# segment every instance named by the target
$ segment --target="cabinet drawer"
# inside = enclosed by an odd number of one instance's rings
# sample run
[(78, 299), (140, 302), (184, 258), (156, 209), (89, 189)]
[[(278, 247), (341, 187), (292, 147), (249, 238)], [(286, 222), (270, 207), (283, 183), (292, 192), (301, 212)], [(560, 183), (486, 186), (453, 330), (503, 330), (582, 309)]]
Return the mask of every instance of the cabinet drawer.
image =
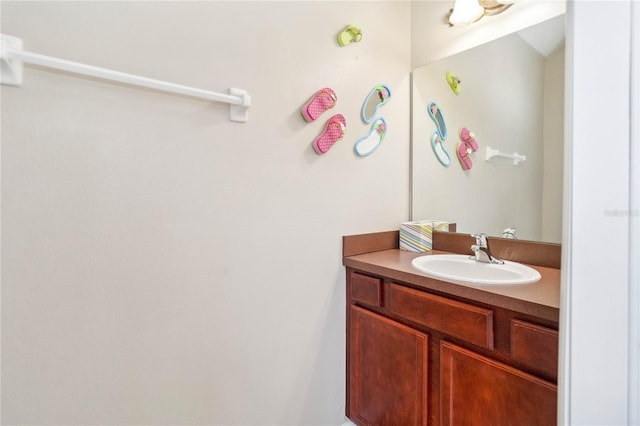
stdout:
[(516, 361), (522, 362), (535, 368), (555, 379), (557, 378), (558, 360), (558, 331), (520, 320), (511, 320), (511, 358)]
[(389, 292), (388, 305), (389, 311), (406, 319), (451, 336), (456, 337), (483, 348), (493, 349), (493, 312), (489, 310), (405, 287), (391, 283)]
[(354, 272), (352, 272), (350, 276), (351, 280), (351, 296), (352, 302), (358, 302), (376, 307), (382, 307), (382, 281), (380, 278), (376, 278)]
[(546, 425), (551, 426), (556, 424), (557, 408), (557, 386), (553, 383), (549, 382), (505, 364), (447, 342), (442, 342), (440, 356), (440, 391), (441, 425)]

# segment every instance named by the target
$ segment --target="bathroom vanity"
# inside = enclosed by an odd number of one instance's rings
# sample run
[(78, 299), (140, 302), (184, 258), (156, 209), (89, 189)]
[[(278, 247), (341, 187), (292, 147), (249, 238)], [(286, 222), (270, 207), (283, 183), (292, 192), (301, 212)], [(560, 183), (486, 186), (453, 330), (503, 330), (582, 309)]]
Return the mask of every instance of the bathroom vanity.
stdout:
[(467, 254), (473, 241), (469, 235), (450, 233), (434, 233), (434, 250), (425, 254), (398, 250), (398, 232), (389, 232), (343, 237), (343, 262), (346, 267), (346, 415), (358, 425), (551, 425), (556, 423), (557, 393), (558, 328), (560, 295), (560, 245), (497, 239), (491, 241), (494, 254), (501, 258), (528, 264), (541, 273), (541, 279), (533, 284), (495, 286), (487, 285), (453, 284), (428, 277), (411, 266), (411, 261), (418, 256), (449, 253)]

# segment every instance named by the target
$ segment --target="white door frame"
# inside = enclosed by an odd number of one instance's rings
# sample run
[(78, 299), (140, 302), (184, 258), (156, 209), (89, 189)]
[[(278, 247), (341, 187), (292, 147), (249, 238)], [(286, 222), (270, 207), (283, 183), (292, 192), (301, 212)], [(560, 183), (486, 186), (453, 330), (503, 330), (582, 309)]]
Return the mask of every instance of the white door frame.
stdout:
[[(638, 190), (638, 77), (631, 81), (632, 58), (637, 76), (637, 49), (638, 5), (631, 0), (611, 1), (569, 1), (567, 9), (567, 62), (565, 152), (565, 193), (563, 227), (563, 243), (560, 368), (559, 387), (559, 424), (592, 424), (623, 425), (638, 421), (638, 278)], [(635, 40), (632, 44), (632, 27)]]

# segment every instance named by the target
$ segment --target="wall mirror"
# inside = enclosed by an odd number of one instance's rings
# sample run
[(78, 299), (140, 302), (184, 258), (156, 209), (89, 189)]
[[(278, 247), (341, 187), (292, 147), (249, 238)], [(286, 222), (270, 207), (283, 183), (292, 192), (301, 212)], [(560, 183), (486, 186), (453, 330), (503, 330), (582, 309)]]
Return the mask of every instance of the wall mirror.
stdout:
[[(416, 68), (412, 73), (412, 171), (411, 206), (412, 220), (435, 219), (457, 223), (457, 231), (464, 233), (482, 232), (495, 236), (502, 236), (504, 230), (515, 229), (516, 239), (560, 243), (562, 238), (562, 211), (564, 115), (564, 14), (506, 36)], [(448, 129), (448, 135), (439, 148), (448, 151), (450, 165), (443, 164), (433, 152), (431, 140), (435, 125), (426, 108), (433, 102), (437, 103)], [(476, 151), (465, 150), (468, 169), (463, 168), (457, 150), (462, 142), (460, 132), (463, 127), (472, 131), (478, 146)], [(486, 162), (487, 148), (511, 155), (515, 153), (526, 158), (520, 162), (500, 155)], [(453, 73), (461, 81), (455, 92), (447, 80), (447, 73)]]

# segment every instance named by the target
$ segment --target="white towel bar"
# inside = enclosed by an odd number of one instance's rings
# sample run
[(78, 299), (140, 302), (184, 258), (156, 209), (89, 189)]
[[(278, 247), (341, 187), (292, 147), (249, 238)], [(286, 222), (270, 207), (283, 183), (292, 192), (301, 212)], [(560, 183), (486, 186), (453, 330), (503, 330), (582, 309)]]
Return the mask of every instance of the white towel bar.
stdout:
[(503, 153), (496, 149), (493, 149), (489, 147), (486, 147), (485, 161), (489, 161), (495, 157), (501, 157), (508, 158), (513, 160), (513, 165), (517, 165), (521, 162), (526, 161), (526, 156), (517, 153), (509, 154)]
[(1, 66), (0, 83), (4, 85), (18, 86), (22, 85), (22, 64), (27, 63), (94, 77), (193, 97), (230, 104), (230, 120), (237, 122), (248, 122), (248, 108), (250, 104), (250, 97), (245, 90), (230, 88), (228, 94), (223, 94), (190, 87), (134, 75), (112, 70), (74, 62), (24, 51), (22, 49), (22, 39), (11, 36), (0, 34), (0, 52)]

